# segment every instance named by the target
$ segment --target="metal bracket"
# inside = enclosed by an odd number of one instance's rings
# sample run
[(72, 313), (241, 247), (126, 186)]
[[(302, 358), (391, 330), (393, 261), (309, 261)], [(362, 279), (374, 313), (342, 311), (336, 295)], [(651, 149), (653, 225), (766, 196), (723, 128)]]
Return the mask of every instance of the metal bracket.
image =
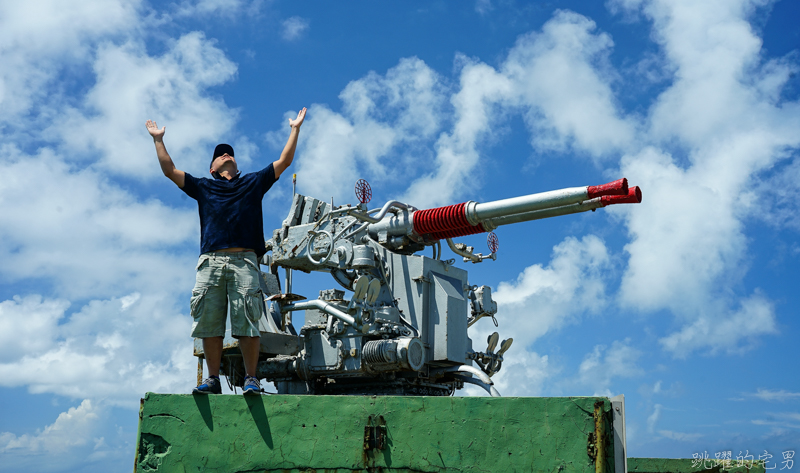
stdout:
[(386, 423), (383, 416), (376, 416), (370, 415), (367, 424), (364, 429), (364, 449), (365, 451), (373, 449), (384, 450), (386, 446)]

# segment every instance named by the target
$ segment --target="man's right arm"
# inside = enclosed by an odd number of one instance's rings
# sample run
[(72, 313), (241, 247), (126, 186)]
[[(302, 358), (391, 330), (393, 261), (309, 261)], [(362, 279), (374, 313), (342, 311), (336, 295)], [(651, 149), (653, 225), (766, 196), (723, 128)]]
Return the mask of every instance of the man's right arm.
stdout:
[(163, 136), (165, 132), (165, 126), (158, 130), (156, 122), (147, 119), (146, 126), (149, 133), (153, 137), (160, 166), (164, 175), (175, 183), (179, 188), (183, 188), (185, 183), (185, 173), (177, 169), (167, 151), (163, 142)]

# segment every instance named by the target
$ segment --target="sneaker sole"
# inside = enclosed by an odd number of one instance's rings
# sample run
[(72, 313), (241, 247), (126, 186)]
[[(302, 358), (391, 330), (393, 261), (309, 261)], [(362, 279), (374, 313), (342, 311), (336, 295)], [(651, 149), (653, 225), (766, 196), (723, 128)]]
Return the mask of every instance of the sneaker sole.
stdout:
[(243, 395), (260, 395), (260, 391), (259, 391), (255, 389), (246, 389), (248, 390), (243, 390)]

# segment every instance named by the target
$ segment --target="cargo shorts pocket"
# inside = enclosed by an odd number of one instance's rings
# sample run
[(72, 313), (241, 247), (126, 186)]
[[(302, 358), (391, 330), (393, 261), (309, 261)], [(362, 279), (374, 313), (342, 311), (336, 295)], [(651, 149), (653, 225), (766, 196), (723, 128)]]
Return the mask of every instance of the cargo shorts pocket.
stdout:
[(198, 271), (203, 267), (204, 263), (206, 263), (210, 260), (208, 255), (202, 255), (198, 258), (198, 262), (195, 270)]
[(250, 289), (247, 289), (244, 299), (244, 306), (246, 315), (248, 319), (255, 323), (261, 318), (265, 310), (263, 294), (262, 290), (259, 288), (254, 288)]
[(209, 288), (205, 287), (206, 288), (193, 289), (191, 298), (190, 303), (190, 313), (192, 317), (195, 321), (199, 320), (203, 312), (205, 298)]

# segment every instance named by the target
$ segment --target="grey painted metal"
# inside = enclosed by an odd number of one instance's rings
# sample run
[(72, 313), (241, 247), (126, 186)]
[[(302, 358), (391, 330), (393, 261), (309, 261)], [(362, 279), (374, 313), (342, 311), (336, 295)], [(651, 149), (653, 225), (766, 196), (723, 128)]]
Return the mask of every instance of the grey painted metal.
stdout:
[(293, 311), (311, 309), (317, 309), (341, 320), (360, 329), (361, 325), (354, 318), (339, 310), (330, 303), (318, 299), (309, 301), (284, 304), (282, 307), (282, 311)]
[(369, 212), (364, 212), (352, 211), (348, 214), (361, 221), (371, 223), (378, 223), (383, 219), (391, 208), (399, 208), (405, 210), (412, 210), (413, 207), (400, 201), (390, 200), (380, 209), (374, 217), (369, 215)]
[(582, 202), (563, 206), (509, 215), (487, 219), (482, 221), (483, 226), (486, 231), (492, 231), (500, 226), (565, 215), (584, 212), (603, 207), (600, 197), (587, 200)]
[(384, 240), (389, 236), (407, 235), (413, 231), (413, 213), (409, 210), (404, 210), (394, 215), (390, 215), (386, 216), (378, 222), (369, 226), (369, 234), (380, 241), (382, 235)]
[(485, 220), (493, 218), (567, 205), (582, 202), (588, 198), (588, 192), (587, 187), (573, 187), (506, 199), (484, 203), (468, 202), (466, 208), (466, 217), (470, 224), (476, 225)]
[(502, 397), (493, 385), (493, 382), (488, 375), (474, 367), (465, 365), (461, 365), (437, 370), (437, 372), (454, 372), (467, 373), (473, 376), (482, 383), (490, 387), (488, 390), (492, 397)]
[(612, 406), (612, 422), (614, 437), (613, 441), (615, 462), (615, 473), (627, 473), (627, 451), (626, 438), (625, 415), (625, 404), (624, 395), (621, 394), (610, 399)]

